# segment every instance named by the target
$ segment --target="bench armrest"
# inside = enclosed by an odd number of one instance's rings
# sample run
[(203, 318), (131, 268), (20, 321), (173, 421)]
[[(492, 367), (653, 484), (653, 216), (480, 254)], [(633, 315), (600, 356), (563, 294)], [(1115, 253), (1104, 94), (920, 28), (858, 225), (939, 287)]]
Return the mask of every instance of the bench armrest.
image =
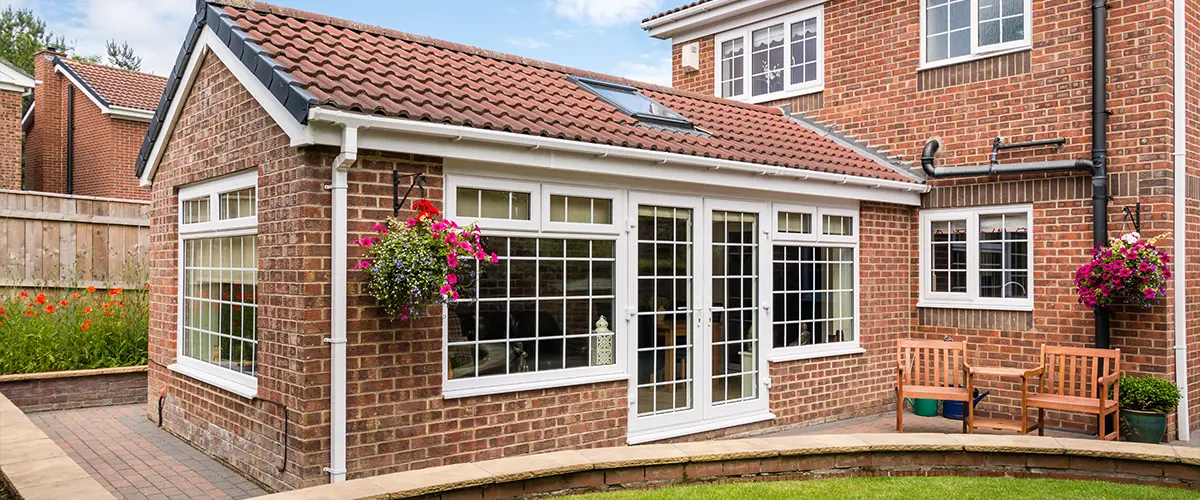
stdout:
[(1027, 378), (1032, 377), (1041, 377), (1045, 371), (1045, 366), (1039, 367), (1034, 369), (1026, 370), (1023, 376)]
[(1120, 377), (1120, 373), (1114, 373), (1109, 375), (1097, 378), (1099, 383), (1105, 385), (1118, 381)]

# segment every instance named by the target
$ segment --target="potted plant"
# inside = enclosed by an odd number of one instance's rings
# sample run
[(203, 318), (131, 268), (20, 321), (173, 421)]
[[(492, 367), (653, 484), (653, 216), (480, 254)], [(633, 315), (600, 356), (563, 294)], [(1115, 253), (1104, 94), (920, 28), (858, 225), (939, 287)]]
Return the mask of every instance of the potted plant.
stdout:
[(388, 314), (403, 321), (424, 315), (429, 306), (449, 303), (459, 300), (460, 291), (469, 292), (479, 268), (479, 263), (494, 263), (499, 260), (495, 253), (488, 254), (483, 248), (480, 231), (477, 226), (459, 227), (454, 221), (441, 219), (439, 210), (426, 200), (419, 200), (412, 205), (419, 215), (406, 221), (391, 218), (373, 227), (376, 235), (361, 238), (355, 242), (366, 249), (366, 257), (355, 267), (367, 273), (366, 291), (376, 299)]
[(1181, 394), (1177, 386), (1169, 381), (1160, 378), (1148, 377), (1120, 377), (1119, 405), (1121, 410), (1120, 428), (1123, 440), (1148, 443), (1160, 443), (1166, 433), (1167, 421), (1166, 414), (1175, 410), (1178, 403), (1181, 398)]
[(1168, 235), (1164, 234), (1142, 241), (1138, 232), (1132, 232), (1110, 240), (1109, 244), (1092, 250), (1092, 261), (1077, 269), (1075, 280), (1079, 296), (1079, 303), (1089, 308), (1107, 308), (1114, 304), (1151, 305), (1156, 299), (1165, 296), (1166, 283), (1173, 277), (1169, 266), (1170, 256), (1156, 247), (1158, 240)]

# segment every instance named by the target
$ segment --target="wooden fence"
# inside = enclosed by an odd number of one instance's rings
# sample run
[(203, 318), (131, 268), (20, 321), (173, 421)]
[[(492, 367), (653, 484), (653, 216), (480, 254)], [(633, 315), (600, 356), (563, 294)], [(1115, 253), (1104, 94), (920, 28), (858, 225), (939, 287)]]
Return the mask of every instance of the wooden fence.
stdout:
[(148, 202), (22, 191), (0, 190), (0, 255), (4, 256), (3, 266), (0, 270), (0, 287), (41, 287), (94, 286), (101, 288), (134, 285), (130, 281), (143, 279), (148, 250), (149, 232)]

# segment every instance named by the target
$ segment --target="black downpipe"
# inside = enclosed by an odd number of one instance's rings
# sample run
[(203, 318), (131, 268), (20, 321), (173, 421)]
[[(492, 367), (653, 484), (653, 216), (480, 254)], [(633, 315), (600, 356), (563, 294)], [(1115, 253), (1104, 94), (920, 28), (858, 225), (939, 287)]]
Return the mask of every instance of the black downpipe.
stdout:
[[(1106, 245), (1108, 240), (1107, 216), (1108, 192), (1106, 133), (1108, 113), (1106, 103), (1106, 23), (1107, 9), (1106, 0), (1092, 0), (1092, 36), (1093, 40), (1092, 59), (1092, 152), (1090, 159), (1008, 164), (996, 164), (954, 167), (938, 167), (934, 166), (936, 153), (940, 147), (940, 142), (936, 137), (925, 144), (920, 165), (929, 178), (965, 177), (1070, 171), (1087, 171), (1092, 174), (1093, 194), (1093, 243), (1096, 248)], [(1095, 321), (1095, 348), (1108, 348), (1110, 344), (1109, 310), (1097, 307), (1094, 311)]]
[[(1106, 102), (1106, 69), (1107, 65), (1106, 48), (1106, 33), (1107, 9), (1106, 0), (1092, 0), (1092, 38), (1093, 42), (1092, 79), (1093, 102), (1092, 119), (1092, 162), (1094, 166), (1092, 182), (1093, 186), (1093, 242), (1096, 249), (1108, 243), (1108, 221), (1107, 216), (1108, 190), (1106, 137), (1108, 114)], [(1110, 347), (1110, 310), (1097, 306), (1094, 310), (1095, 320), (1095, 347), (1105, 349)]]
[(67, 112), (66, 143), (66, 184), (65, 188), (66, 194), (73, 194), (74, 168), (74, 123), (75, 115), (74, 111), (75, 93), (75, 87), (70, 85), (68, 87)]

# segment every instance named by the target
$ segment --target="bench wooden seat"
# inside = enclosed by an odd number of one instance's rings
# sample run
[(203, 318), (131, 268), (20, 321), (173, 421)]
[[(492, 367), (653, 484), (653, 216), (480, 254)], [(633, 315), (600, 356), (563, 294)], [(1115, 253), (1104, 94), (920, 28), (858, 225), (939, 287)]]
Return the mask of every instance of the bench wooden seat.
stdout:
[(963, 421), (963, 429), (966, 434), (973, 431), (972, 423), (974, 416), (971, 396), (974, 388), (971, 369), (966, 360), (966, 343), (924, 340), (900, 339), (897, 343), (897, 432), (903, 432), (903, 407), (905, 398), (924, 398), (965, 402), (966, 409)]
[[(1022, 426), (1030, 430), (1037, 427), (1039, 435), (1044, 435), (1045, 410), (1054, 410), (1093, 414), (1099, 417), (1099, 438), (1107, 440), (1117, 440), (1119, 433), (1115, 423), (1119, 421), (1120, 349), (1097, 349), (1043, 345), (1041, 349), (1041, 366), (1028, 374), (1039, 379), (1036, 394), (1029, 394), (1026, 386), (1022, 386), (1022, 405), (1021, 410)], [(1025, 427), (1030, 407), (1038, 409), (1038, 420), (1033, 426)], [(1113, 415), (1114, 429), (1106, 429), (1106, 416)]]

